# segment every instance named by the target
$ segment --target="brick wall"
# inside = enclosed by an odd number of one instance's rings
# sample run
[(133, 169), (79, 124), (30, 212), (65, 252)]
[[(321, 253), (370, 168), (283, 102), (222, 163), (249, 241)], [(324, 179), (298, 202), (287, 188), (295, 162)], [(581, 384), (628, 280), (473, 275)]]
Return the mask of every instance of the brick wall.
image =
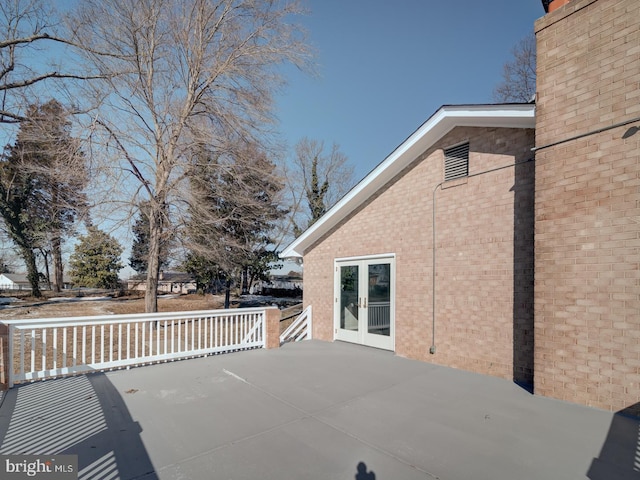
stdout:
[[(612, 410), (621, 410), (640, 401), (640, 132), (634, 134), (633, 126), (640, 127), (640, 121), (540, 150), (536, 153), (535, 210), (535, 391), (540, 394)], [(574, 0), (567, 5), (537, 21), (535, 25), (538, 51), (536, 145), (541, 146), (640, 117), (640, 2), (636, 0)]]
[(533, 363), (533, 162), (466, 179), (449, 182), (437, 192), (436, 243), (437, 251), (435, 356), (428, 353), (432, 338), (432, 197), (434, 189), (443, 179), (443, 148), (468, 140), (470, 144), (470, 175), (494, 168), (530, 160), (534, 131), (517, 129), (456, 128), (376, 195), (311, 248), (304, 256), (304, 303), (313, 305), (313, 337), (333, 341), (334, 262), (336, 258), (389, 253), (396, 254), (396, 354), (408, 357), (526, 382), (531, 382)]

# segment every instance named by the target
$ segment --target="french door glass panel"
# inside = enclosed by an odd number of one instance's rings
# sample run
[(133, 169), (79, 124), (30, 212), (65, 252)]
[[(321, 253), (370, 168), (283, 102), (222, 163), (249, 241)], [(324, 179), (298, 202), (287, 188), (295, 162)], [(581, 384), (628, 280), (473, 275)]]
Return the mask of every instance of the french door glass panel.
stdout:
[(367, 321), (368, 325), (367, 332), (370, 334), (390, 336), (391, 304), (391, 293), (390, 289), (391, 271), (390, 263), (368, 264), (368, 294)]
[(359, 267), (355, 265), (340, 266), (340, 328), (346, 330), (357, 331), (359, 322)]

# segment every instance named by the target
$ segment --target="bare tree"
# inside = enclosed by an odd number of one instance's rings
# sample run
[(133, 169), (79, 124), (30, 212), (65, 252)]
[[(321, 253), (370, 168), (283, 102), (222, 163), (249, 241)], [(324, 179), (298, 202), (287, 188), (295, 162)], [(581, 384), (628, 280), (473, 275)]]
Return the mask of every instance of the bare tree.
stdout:
[(85, 80), (101, 76), (68, 69), (71, 63), (67, 61), (65, 66), (68, 70), (62, 71), (59, 65), (48, 65), (42, 60), (48, 56), (42, 52), (50, 52), (55, 45), (72, 47), (73, 43), (60, 34), (57, 28), (59, 21), (49, 2), (41, 0), (2, 0), (0, 4), (0, 123), (17, 123), (26, 119), (28, 105), (35, 101), (37, 87), (44, 84), (51, 90), (51, 82), (64, 82), (72, 80)]
[(536, 41), (535, 36), (532, 31), (516, 45), (511, 51), (513, 58), (503, 66), (502, 81), (494, 90), (493, 95), (494, 101), (499, 102), (529, 102), (534, 98), (536, 90)]
[[(94, 120), (94, 141), (102, 138), (104, 151), (129, 174), (128, 182), (138, 183), (137, 198), (127, 199), (133, 205), (147, 200), (149, 207), (149, 254), (145, 307), (148, 312), (157, 311), (157, 291), (161, 246), (171, 225), (173, 208), (186, 194), (185, 179), (194, 158), (193, 152), (203, 146), (225, 149), (225, 139), (231, 135), (242, 137), (251, 142), (262, 142), (264, 133), (260, 128), (272, 119), (273, 92), (283, 84), (276, 66), (289, 61), (302, 67), (307, 57), (302, 32), (291, 21), (291, 16), (301, 12), (296, 2), (261, 0), (83, 0), (73, 19), (74, 42), (84, 45), (86, 60), (106, 77), (94, 95), (105, 100)], [(111, 52), (105, 56), (94, 52)]]
[(326, 150), (324, 142), (310, 139), (305, 137), (295, 145), (295, 156), (291, 165), (285, 168), (289, 198), (291, 202), (288, 233), (296, 236), (314, 223), (347, 192), (353, 185), (353, 168), (348, 163), (348, 159), (340, 150), (339, 146), (333, 142), (330, 150)]

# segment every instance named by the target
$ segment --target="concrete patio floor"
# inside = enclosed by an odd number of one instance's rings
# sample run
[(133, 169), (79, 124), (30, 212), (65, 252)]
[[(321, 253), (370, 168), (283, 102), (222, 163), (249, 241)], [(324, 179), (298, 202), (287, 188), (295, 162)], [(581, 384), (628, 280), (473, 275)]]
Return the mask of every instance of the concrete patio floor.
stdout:
[(81, 478), (164, 479), (379, 479), (475, 479), (640, 479), (639, 424), (638, 419), (532, 395), (509, 381), (400, 358), (389, 352), (337, 342), (307, 341), (272, 350), (256, 350), (36, 383), (17, 387), (5, 393), (0, 411), (1, 454), (78, 454)]

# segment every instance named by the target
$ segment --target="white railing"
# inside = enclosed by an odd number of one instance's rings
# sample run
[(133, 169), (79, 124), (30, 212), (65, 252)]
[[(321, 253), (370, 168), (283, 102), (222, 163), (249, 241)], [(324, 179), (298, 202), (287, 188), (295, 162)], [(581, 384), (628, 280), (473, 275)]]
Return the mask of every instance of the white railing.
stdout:
[(370, 302), (368, 309), (368, 326), (369, 330), (377, 330), (388, 329), (390, 326), (390, 302)]
[(97, 370), (105, 370), (254, 348), (265, 347), (265, 309), (261, 308), (240, 309), (83, 317), (38, 319), (3, 321), (9, 328), (9, 387), (16, 383)]
[(280, 344), (293, 341), (299, 341), (312, 338), (312, 308), (310, 304), (280, 336)]

